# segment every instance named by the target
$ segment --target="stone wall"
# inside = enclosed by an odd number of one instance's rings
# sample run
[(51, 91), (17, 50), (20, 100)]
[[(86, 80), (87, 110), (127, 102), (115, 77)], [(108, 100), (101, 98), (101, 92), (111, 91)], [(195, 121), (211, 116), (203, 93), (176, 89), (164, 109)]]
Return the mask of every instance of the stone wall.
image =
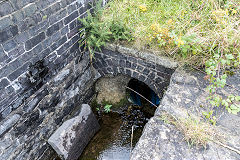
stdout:
[(50, 154), (47, 152), (49, 147), (46, 140), (59, 125), (73, 113), (83, 101), (87, 101), (91, 95), (92, 77), (89, 65), (89, 58), (86, 54), (82, 54), (78, 45), (80, 22), (76, 19), (86, 16), (87, 9), (92, 10), (93, 2), (89, 0), (2, 0), (0, 2), (0, 159), (37, 159)]
[(72, 61), (74, 56), (78, 54), (78, 41), (79, 37), (78, 32), (79, 27), (81, 26), (77, 18), (85, 16), (87, 8), (90, 10), (91, 2), (80, 0), (16, 0), (7, 0), (0, 2), (0, 83), (1, 88), (0, 95), (0, 107), (1, 119), (5, 118), (14, 110), (18, 107), (21, 102), (15, 103), (18, 98), (25, 99), (39, 88), (49, 79), (71, 61)]
[(113, 44), (109, 44), (103, 49), (101, 53), (97, 52), (95, 53), (95, 57), (93, 61), (93, 66), (99, 73), (102, 77), (109, 74), (112, 75), (116, 75), (120, 74), (129, 76), (143, 82), (147, 85), (157, 94), (162, 98), (164, 91), (169, 84), (171, 76), (174, 72), (177, 66), (177, 63), (170, 60), (165, 57), (157, 56), (155, 54), (145, 51), (143, 52), (138, 50), (127, 48), (128, 47), (118, 46)]

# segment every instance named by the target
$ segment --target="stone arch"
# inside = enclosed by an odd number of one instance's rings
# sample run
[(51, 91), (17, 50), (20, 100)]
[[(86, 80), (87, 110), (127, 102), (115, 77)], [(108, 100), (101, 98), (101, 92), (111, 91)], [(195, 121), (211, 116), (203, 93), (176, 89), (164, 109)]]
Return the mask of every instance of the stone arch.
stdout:
[(133, 56), (128, 54), (124, 54), (117, 51), (107, 50), (109, 49), (103, 49), (102, 52), (96, 52), (94, 58), (93, 62), (93, 67), (99, 72), (101, 76), (99, 78), (109, 74), (113, 75), (124, 74), (122, 75), (127, 75), (132, 78), (134, 78), (142, 82), (143, 82), (151, 88), (160, 98), (163, 96), (163, 92), (169, 84), (171, 76), (175, 70), (170, 68), (165, 67), (156, 63), (150, 61), (144, 60), (141, 58)]

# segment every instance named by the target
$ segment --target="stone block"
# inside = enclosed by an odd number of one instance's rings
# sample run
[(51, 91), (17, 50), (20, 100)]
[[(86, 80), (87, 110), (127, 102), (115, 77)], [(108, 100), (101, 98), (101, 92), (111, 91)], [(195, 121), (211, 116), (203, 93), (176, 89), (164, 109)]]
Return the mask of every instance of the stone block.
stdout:
[(77, 20), (72, 22), (71, 22), (69, 26), (70, 30), (73, 30), (77, 25)]
[(127, 68), (131, 68), (132, 63), (128, 61), (126, 61), (126, 66)]
[(48, 142), (53, 148), (61, 157), (63, 159), (70, 160), (77, 159), (81, 154), (84, 149), (90, 140), (99, 129), (100, 127), (97, 120), (95, 116), (91, 110), (90, 106), (86, 104), (83, 104), (80, 111), (79, 115), (73, 118), (68, 120), (61, 125), (48, 140)]
[(29, 4), (29, 0), (28, 1), (24, 0), (23, 1), (15, 0), (9, 0), (14, 8), (14, 9), (18, 9), (22, 8), (27, 5), (28, 2)]
[(70, 5), (67, 7), (68, 14), (70, 14), (74, 11), (76, 10), (76, 5), (74, 4)]
[(0, 136), (6, 131), (9, 129), (19, 120), (20, 116), (19, 114), (15, 114), (10, 117), (4, 122), (2, 122), (4, 123), (0, 125)]
[(77, 26), (76, 28), (75, 28), (71, 30), (70, 31), (68, 34), (68, 39), (70, 39), (79, 32), (79, 30)]
[(66, 42), (67, 41), (67, 37), (65, 36), (63, 37), (59, 40), (58, 40), (57, 44), (58, 42), (58, 46), (60, 46)]
[(61, 5), (60, 2), (56, 2), (58, 3), (53, 4), (51, 8), (52, 13), (54, 13), (60, 10), (61, 9)]
[(38, 53), (42, 52), (43, 48), (42, 49), (42, 44), (41, 43), (39, 44), (35, 47), (32, 49), (32, 52), (35, 54), (40, 54)]
[(68, 26), (65, 26), (65, 27), (61, 29), (61, 34), (64, 35), (69, 32)]
[(145, 75), (148, 75), (150, 72), (151, 71), (147, 68), (145, 68), (142, 73)]
[(12, 81), (17, 79), (19, 76), (25, 72), (26, 72), (27, 69), (29, 65), (28, 61), (27, 63), (26, 63), (22, 66), (16, 70), (8, 76), (8, 79)]
[(2, 89), (9, 85), (9, 81), (5, 78), (4, 77), (1, 81), (0, 79), (0, 89)]
[(65, 0), (62, 0), (61, 3), (61, 7), (64, 8), (66, 7), (68, 3), (67, 2), (69, 1)]
[(30, 17), (31, 16), (36, 12), (37, 8), (38, 7), (34, 4), (30, 4), (32, 5), (28, 5), (28, 6), (24, 8), (24, 10), (26, 17)]
[(72, 53), (78, 49), (79, 49), (79, 43), (75, 43), (70, 49), (70, 53)]
[(17, 46), (17, 44), (14, 40), (10, 40), (4, 44), (3, 45), (4, 50), (8, 52), (9, 51), (13, 49)]
[(136, 69), (137, 65), (136, 63), (132, 63), (131, 69), (134, 70)]
[(14, 10), (10, 4), (9, 2), (5, 1), (3, 1), (0, 5), (0, 17), (4, 16), (13, 12)]
[(53, 42), (50, 36), (49, 38), (45, 39), (42, 43), (43, 49), (48, 48), (49, 48), (49, 45), (50, 47)]
[(15, 58), (21, 55), (25, 52), (23, 45), (22, 45), (18, 47), (8, 53), (8, 56), (12, 58)]
[(61, 37), (60, 31), (57, 31), (57, 32), (53, 34), (51, 38), (52, 40), (52, 42), (54, 42), (58, 41)]
[(31, 49), (45, 39), (45, 34), (46, 33), (42, 32), (40, 33), (36, 36), (32, 38), (27, 41), (26, 40), (25, 47), (27, 51)]
[(28, 32), (25, 32), (21, 33), (15, 37), (16, 42), (20, 44), (20, 43), (24, 43), (29, 39), (29, 35)]
[(65, 17), (67, 14), (67, 10), (65, 9), (63, 10), (62, 10), (58, 12), (54, 15), (52, 15), (49, 19), (50, 24), (53, 24), (58, 21)]
[(40, 59), (43, 59), (51, 53), (51, 52), (50, 48), (47, 48), (44, 50), (38, 55)]
[(141, 72), (144, 68), (143, 66), (139, 65), (137, 65), (137, 69), (136, 67), (137, 71)]
[(46, 34), (48, 35), (46, 36), (51, 36), (52, 35), (56, 32), (61, 28), (63, 24), (62, 25), (62, 21), (59, 22), (53, 25), (48, 28)]
[(49, 1), (47, 0), (42, 0), (40, 1), (39, 1), (36, 3), (38, 7), (40, 10), (44, 9), (49, 5)]
[(0, 57), (5, 54), (3, 48), (1, 44), (0, 47)]
[(79, 13), (78, 15), (78, 11), (76, 11), (74, 12), (67, 17), (65, 18), (64, 23), (65, 25), (69, 23), (74, 20), (74, 19), (78, 17)]
[(10, 16), (0, 19), (0, 30), (2, 30), (7, 27), (13, 24), (12, 19), (11, 21)]
[(43, 21), (38, 24), (34, 26), (29, 29), (29, 35), (32, 37), (36, 35), (40, 32), (45, 31), (48, 27), (49, 24), (47, 20), (45, 20)]
[(4, 31), (0, 31), (0, 43), (2, 43), (8, 40), (11, 36), (11, 34), (6, 30), (2, 30)]
[(24, 17), (24, 12), (21, 10), (19, 10), (15, 12), (12, 14), (12, 21), (15, 23), (19, 23), (19, 22), (24, 20), (25, 16)]
[(21, 61), (19, 59), (15, 59), (15, 60), (10, 63), (9, 62), (8, 68), (12, 70), (13, 71), (14, 71), (22, 65)]
[(18, 26), (16, 25), (12, 26), (9, 28), (9, 30), (10, 32), (13, 37), (17, 35), (18, 33)]

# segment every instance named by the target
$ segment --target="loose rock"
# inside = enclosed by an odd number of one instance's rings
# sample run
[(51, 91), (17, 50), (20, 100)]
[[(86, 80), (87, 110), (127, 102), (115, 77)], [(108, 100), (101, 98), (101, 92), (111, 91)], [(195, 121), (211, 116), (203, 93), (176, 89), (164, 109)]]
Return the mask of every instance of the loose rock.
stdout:
[(94, 135), (100, 128), (100, 126), (95, 116), (91, 110), (90, 106), (86, 104), (83, 104), (80, 112), (79, 115), (73, 118), (68, 120), (61, 125), (48, 140), (48, 142), (58, 154), (62, 159), (70, 160), (74, 160), (78, 158), (90, 140)]

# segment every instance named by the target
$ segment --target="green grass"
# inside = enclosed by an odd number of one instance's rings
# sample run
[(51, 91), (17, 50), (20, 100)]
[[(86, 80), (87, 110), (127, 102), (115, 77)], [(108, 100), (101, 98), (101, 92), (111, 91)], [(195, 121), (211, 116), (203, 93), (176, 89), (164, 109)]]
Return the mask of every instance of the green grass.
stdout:
[(219, 50), (225, 54), (230, 53), (234, 55), (240, 54), (240, 4), (239, 0), (158, 0), (111, 0), (101, 14), (101, 21), (106, 22), (114, 20), (120, 21), (130, 28), (134, 38), (134, 41), (130, 43), (131, 46), (140, 49), (147, 49), (157, 51), (164, 51), (165, 55), (172, 57), (182, 62), (199, 66), (203, 66), (208, 59), (215, 53), (219, 51)]

